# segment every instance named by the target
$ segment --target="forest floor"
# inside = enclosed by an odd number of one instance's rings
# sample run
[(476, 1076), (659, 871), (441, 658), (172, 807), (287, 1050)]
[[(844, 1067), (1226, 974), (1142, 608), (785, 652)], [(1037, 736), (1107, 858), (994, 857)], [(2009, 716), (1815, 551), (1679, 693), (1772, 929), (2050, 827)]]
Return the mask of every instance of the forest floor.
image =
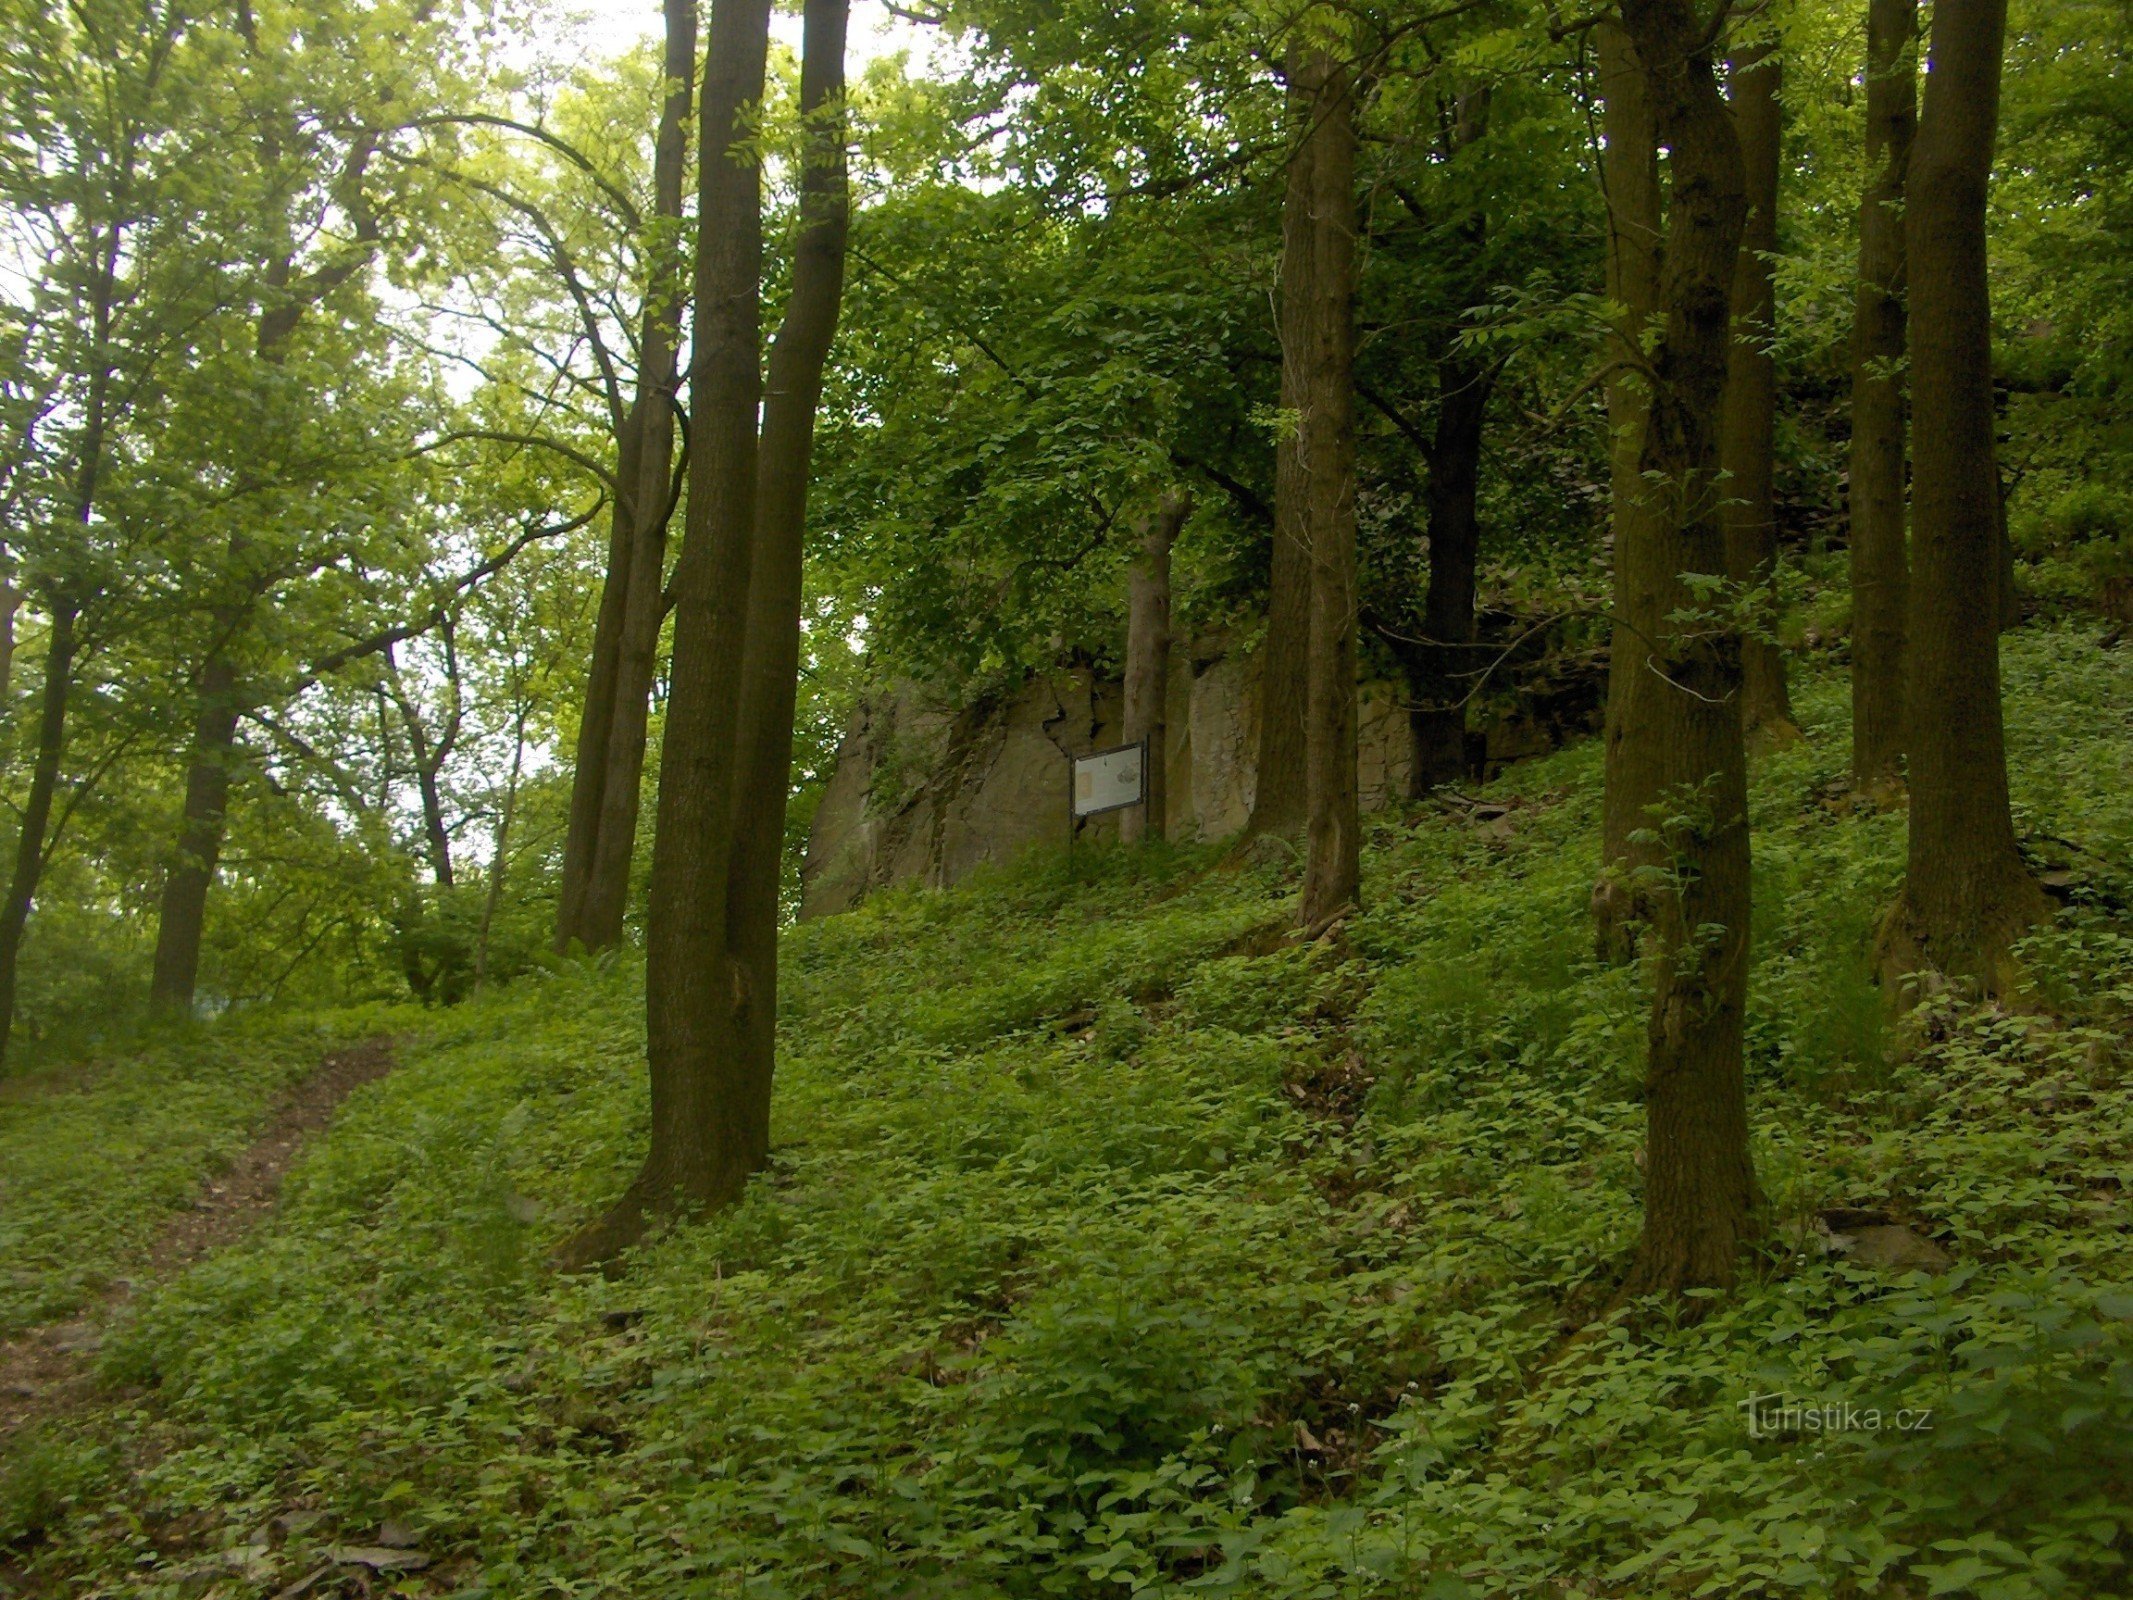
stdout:
[[(1842, 662), (1810, 663), (1795, 684), (1803, 740), (1755, 766), (1756, 942), (1748, 1041), (1755, 1154), (1770, 1225), (1739, 1287), (1693, 1320), (1613, 1306), (1639, 1220), (1643, 978), (1593, 960), (1585, 904), (1597, 863), (1598, 751), (1589, 744), (1519, 768), (1488, 788), (1371, 820), (1363, 912), (1326, 939), (1293, 940), (1294, 866), (1161, 846), (1035, 859), (947, 894), (897, 890), (787, 936), (773, 1166), (740, 1207), (653, 1240), (611, 1278), (554, 1276), (545, 1251), (622, 1188), (644, 1146), (641, 974), (631, 961), (568, 967), (389, 1027), (400, 1061), (299, 1152), (272, 1217), (126, 1306), (96, 1358), (107, 1398), (58, 1429), (22, 1429), (0, 1473), (0, 1533), (18, 1564), (0, 1592), (117, 1596), (1009, 1597), (1893, 1596), (2006, 1600), (2125, 1592), (2133, 1435), (2133, 658), (2075, 623), (2023, 629), (2005, 648), (2018, 822), (2064, 911), (2026, 946), (2033, 993), (2013, 1009), (1935, 997), (1894, 1025), (1868, 978), (1876, 916), (1901, 881), (1903, 818), (1850, 800)], [(0, 1218), (0, 1313), (46, 1322), (92, 1295), (12, 1213)], [(0, 1159), (36, 1153), (52, 1186), (109, 1144), (145, 1149), (124, 1118), (58, 1120), (53, 1096), (34, 1148), (0, 1126)], [(47, 1224), (105, 1263), (140, 1253), (100, 1241), (135, 1202), (75, 1220), (58, 1197)], [(200, 1053), (141, 1069), (171, 1096), (218, 1070)], [(250, 1136), (271, 1089), (215, 1100)]]
[[(48, 1428), (98, 1399), (93, 1357), (102, 1347), (104, 1325), (141, 1289), (163, 1282), (215, 1250), (230, 1246), (272, 1211), (283, 1177), (306, 1139), (325, 1127), (349, 1092), (384, 1075), (394, 1063), (391, 1041), (380, 1038), (324, 1054), (312, 1071), (276, 1098), (263, 1129), (228, 1165), (203, 1178), (197, 1197), (162, 1223), (152, 1243), (123, 1278), (114, 1279), (97, 1298), (65, 1320), (20, 1329), (0, 1343), (0, 1452), (19, 1428)], [(90, 1089), (89, 1083), (44, 1086), (47, 1093)]]

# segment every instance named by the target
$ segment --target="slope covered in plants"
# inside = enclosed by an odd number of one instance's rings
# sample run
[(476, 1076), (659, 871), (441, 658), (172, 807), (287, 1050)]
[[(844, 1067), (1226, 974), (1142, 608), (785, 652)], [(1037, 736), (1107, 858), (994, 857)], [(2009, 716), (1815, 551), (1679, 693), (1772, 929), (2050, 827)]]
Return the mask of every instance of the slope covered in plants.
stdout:
[[(1193, 848), (1046, 858), (951, 895), (899, 892), (789, 934), (775, 1165), (738, 1210), (655, 1241), (612, 1279), (552, 1276), (542, 1251), (625, 1182), (644, 1135), (636, 981), (627, 964), (539, 976), (433, 1019), (392, 1078), (361, 1091), (296, 1175), (277, 1224), (153, 1297), (105, 1359), (144, 1399), (18, 1456), (0, 1503), (39, 1583), (105, 1594), (246, 1594), (364, 1574), (402, 1594), (881, 1595), (2091, 1594), (2117, 1586), (2133, 1435), (2132, 1093), (2125, 1080), (2133, 953), (2122, 910), (2133, 843), (2133, 659), (2079, 630), (2034, 629), (2009, 640), (2017, 805), (2069, 907), (2029, 948), (2038, 1004), (2028, 1012), (1928, 1001), (1897, 1034), (1864, 975), (1874, 916), (1899, 875), (1903, 820), (1845, 799), (1842, 681), (1818, 672), (1797, 697), (1807, 739), (1758, 763), (1751, 1103), (1770, 1232), (1743, 1288), (1691, 1325), (1610, 1310), (1638, 1220), (1641, 1020), (1637, 975), (1589, 956), (1598, 750), (1585, 746), (1518, 771), (1482, 796), (1385, 819), (1369, 839), (1366, 912), (1316, 944), (1290, 941), (1293, 866)], [(1847, 1260), (1828, 1245), (1876, 1223), (1906, 1230), (1936, 1274)]]

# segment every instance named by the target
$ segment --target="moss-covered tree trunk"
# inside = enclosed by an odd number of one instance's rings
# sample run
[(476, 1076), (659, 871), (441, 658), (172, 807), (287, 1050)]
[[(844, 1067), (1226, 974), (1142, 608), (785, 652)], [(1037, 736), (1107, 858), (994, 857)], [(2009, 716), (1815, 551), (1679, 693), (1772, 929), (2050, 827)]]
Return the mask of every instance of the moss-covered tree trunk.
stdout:
[(1141, 551), (1129, 574), (1129, 620), (1124, 675), (1124, 738), (1145, 744), (1144, 804), (1121, 814), (1120, 837), (1127, 842), (1166, 836), (1168, 795), (1167, 748), (1168, 665), (1171, 646), (1171, 550), (1192, 504), (1185, 491), (1174, 489), (1166, 493), (1139, 525)]
[(1658, 132), (1671, 151), (1672, 192), (1659, 303), (1665, 324), (1655, 353), (1641, 464), (1668, 573), (1665, 614), (1648, 669), (1657, 686), (1619, 736), (1647, 753), (1656, 771), (1666, 872), (1651, 886), (1648, 960), (1654, 991), (1647, 1041), (1644, 1227), (1628, 1293), (1667, 1292), (1729, 1284), (1753, 1222), (1755, 1187), (1748, 1146), (1743, 1050), (1750, 893), (1739, 631), (1729, 609), (1713, 609), (1697, 582), (1725, 575), (1719, 437), (1731, 328), (1730, 296), (1745, 212), (1740, 144), (1712, 65), (1709, 21), (1687, 0), (1622, 0), (1621, 17), (1634, 42)]
[(1852, 348), (1850, 478), (1852, 777), (1855, 788), (1868, 793), (1892, 791), (1903, 778), (1905, 643), (1909, 559), (1906, 544), (1906, 257), (1903, 210), (1908, 163), (1916, 119), (1917, 0), (1869, 0), (1867, 25), (1865, 181), (1859, 220), (1859, 258)]
[(1357, 602), (1353, 353), (1353, 315), (1356, 239), (1354, 82), (1349, 70), (1321, 54), (1306, 71), (1315, 107), (1311, 172), (1312, 277), (1309, 305), (1309, 363), (1301, 397), (1300, 439), (1311, 571), (1306, 741), (1307, 855), (1300, 915), (1306, 927), (1317, 927), (1358, 902), (1360, 829), (1357, 760)]
[(1941, 0), (1935, 12), (1922, 110), (1910, 160), (1906, 208), (1914, 433), (1913, 552), (1908, 615), (1907, 729), (1911, 804), (1907, 884), (1885, 932), (1885, 969), (1891, 976), (1925, 965), (2000, 993), (2017, 982), (2011, 944), (2048, 912), (2045, 897), (2018, 852), (2010, 809), (1999, 678), (2000, 508), (1996, 461), (1986, 214), (1995, 143), (2006, 15), (2006, 0)]
[(1662, 248), (1658, 137), (1641, 66), (1631, 36), (1613, 20), (1603, 18), (1596, 30), (1605, 141), (1599, 166), (1608, 209), (1607, 288), (1621, 316), (1613, 334), (1606, 394), (1611, 440), (1610, 467), (1613, 609), (1604, 736), (1603, 871), (1592, 900), (1601, 951), (1618, 959), (1628, 955), (1639, 916), (1634, 871), (1651, 856), (1636, 840), (1659, 790), (1658, 768), (1649, 747), (1626, 738), (1626, 730), (1644, 720), (1643, 703), (1662, 686), (1648, 666), (1652, 641), (1664, 615), (1663, 598), (1670, 575), (1640, 473), (1649, 391), (1642, 350), (1656, 307)]
[(1741, 147), (1747, 214), (1733, 288), (1733, 337), (1729, 352), (1720, 455), (1726, 475), (1724, 525), (1729, 577), (1754, 604), (1756, 623), (1743, 637), (1743, 722), (1750, 736), (1780, 742), (1798, 737), (1791, 715), (1784, 657), (1773, 636), (1777, 550), (1774, 498), (1775, 364), (1770, 344), (1775, 332), (1775, 291), (1772, 258), (1778, 246), (1782, 121), (1780, 94), (1783, 67), (1775, 42), (1766, 38), (1743, 48), (1733, 62), (1731, 103)]

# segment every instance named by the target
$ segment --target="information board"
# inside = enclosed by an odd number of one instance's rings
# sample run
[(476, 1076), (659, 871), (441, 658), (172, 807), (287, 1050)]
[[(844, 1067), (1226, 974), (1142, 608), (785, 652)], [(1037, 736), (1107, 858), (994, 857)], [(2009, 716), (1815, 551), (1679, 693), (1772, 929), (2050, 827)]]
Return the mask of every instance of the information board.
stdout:
[(1135, 743), (1074, 758), (1072, 802), (1074, 817), (1079, 818), (1142, 803), (1145, 797), (1144, 745)]

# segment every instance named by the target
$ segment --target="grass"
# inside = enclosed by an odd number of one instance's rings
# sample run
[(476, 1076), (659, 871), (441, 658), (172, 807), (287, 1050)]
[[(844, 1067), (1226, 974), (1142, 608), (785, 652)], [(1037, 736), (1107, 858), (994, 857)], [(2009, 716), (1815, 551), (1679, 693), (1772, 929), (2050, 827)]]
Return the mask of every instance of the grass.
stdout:
[[(1756, 1154), (1773, 1227), (1745, 1285), (1694, 1325), (1607, 1309), (1637, 1228), (1642, 1016), (1637, 973), (1593, 964), (1583, 909), (1596, 864), (1597, 751), (1567, 750), (1494, 786), (1506, 817), (1480, 825), (1435, 807), (1374, 824), (1365, 872), (1370, 907), (1341, 944), (1258, 953), (1293, 906), (1293, 877), (1191, 848), (1036, 861), (949, 894), (894, 892), (789, 937), (773, 1167), (740, 1208), (656, 1240), (615, 1281), (554, 1279), (541, 1252), (623, 1184), (644, 1139), (637, 974), (626, 966), (552, 973), (434, 1017), (393, 1077), (364, 1091), (295, 1173), (276, 1226), (154, 1296), (106, 1354), (111, 1374), (156, 1395), (37, 1468), (36, 1571), (100, 1595), (256, 1594), (296, 1580), (393, 1521), (435, 1562), (378, 1582), (404, 1594), (800, 1597), (1974, 1595), (1987, 1600), (2119, 1590), (2132, 1465), (2133, 1097), (2125, 1082), (2133, 950), (2121, 913), (2133, 826), (2133, 660), (2071, 631), (2032, 630), (2008, 643), (2017, 806), (2077, 905), (2030, 950), (2052, 1016), (1935, 1003), (1899, 1052), (1862, 975), (1873, 915), (1900, 875), (1902, 819), (1842, 804), (1842, 676), (1810, 670), (1795, 694), (1808, 739), (1756, 771), (1757, 937), (1750, 1047)], [(1880, 1209), (1944, 1240), (1954, 1271), (1893, 1278), (1821, 1253), (1810, 1219), (1836, 1204)], [(1885, 1417), (1882, 1428), (1751, 1435), (1740, 1403), (1770, 1393)]]
[(369, 1011), (314, 1016), (247, 1018), (212, 1029), (174, 1031), (148, 1042), (0, 1082), (0, 1339), (77, 1311), (138, 1263), (169, 1213), (194, 1199), (203, 1178), (246, 1146), (278, 1091), (302, 1079), (328, 1050), (383, 1030), (384, 1022)]

